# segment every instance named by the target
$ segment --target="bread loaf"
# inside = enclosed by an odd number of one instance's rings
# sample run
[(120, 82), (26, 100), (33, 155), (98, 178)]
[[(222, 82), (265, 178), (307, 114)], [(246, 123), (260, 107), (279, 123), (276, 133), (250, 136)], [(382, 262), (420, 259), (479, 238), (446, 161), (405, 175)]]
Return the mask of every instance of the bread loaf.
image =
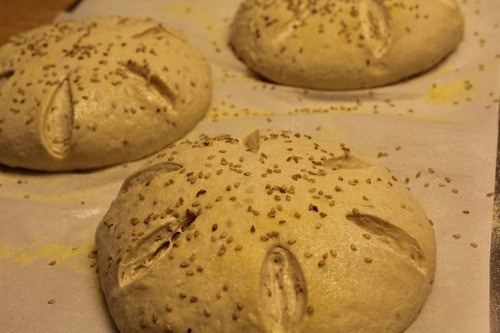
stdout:
[(318, 142), (301, 133), (263, 131), (255, 132), (243, 140), (228, 136), (211, 137), (203, 136), (197, 141), (182, 141), (151, 160), (141, 169), (127, 178), (96, 232), (100, 282), (113, 318), (121, 332), (401, 332), (416, 318), (430, 290), (435, 270), (435, 239), (431, 223), (410, 191), (384, 168), (372, 165), (355, 156), (346, 145)]
[(12, 37), (0, 50), (0, 163), (10, 166), (41, 170), (63, 170), (95, 168), (138, 159), (151, 154), (168, 145), (188, 132), (208, 109), (211, 95), (210, 68), (204, 57), (179, 34), (159, 23), (148, 19), (116, 17), (109, 17), (79, 22), (67, 22), (46, 26)]
[(393, 83), (430, 69), (458, 46), (463, 34), (463, 17), (454, 0), (430, 0), (426, 1), (410, 0), (397, 1), (389, 0), (320, 0), (316, 1), (300, 0), (244, 0), (232, 22), (230, 43), (236, 54), (249, 68), (270, 80), (281, 84), (309, 88), (331, 90), (361, 89)]

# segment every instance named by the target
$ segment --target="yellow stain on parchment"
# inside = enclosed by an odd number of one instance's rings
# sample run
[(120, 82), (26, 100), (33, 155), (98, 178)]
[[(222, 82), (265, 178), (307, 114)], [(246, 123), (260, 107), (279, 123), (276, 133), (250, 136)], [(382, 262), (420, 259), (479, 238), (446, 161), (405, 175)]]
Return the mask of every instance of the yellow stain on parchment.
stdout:
[(449, 103), (461, 101), (472, 95), (472, 87), (470, 81), (466, 80), (462, 80), (457, 82), (442, 84), (429, 88), (425, 97), (425, 101), (429, 103)]
[(66, 244), (56, 242), (40, 244), (46, 234), (35, 238), (31, 241), (17, 247), (11, 247), (4, 244), (0, 243), (0, 262), (4, 260), (9, 260), (14, 261), (22, 265), (28, 265), (38, 261), (48, 265), (54, 260), (56, 266), (61, 266), (69, 269), (74, 272), (87, 276), (92, 284), (92, 292), (96, 300), (100, 302), (104, 302), (95, 270), (95, 268), (90, 267), (90, 263), (97, 260), (88, 257), (95, 249), (95, 244), (93, 240), (89, 240), (85, 242), (73, 246)]
[(40, 244), (40, 236), (31, 241), (22, 245), (15, 247), (8, 246), (4, 244), (0, 243), (0, 260), (12, 260), (17, 262), (22, 265), (27, 265), (37, 261), (44, 261), (48, 264), (53, 261), (58, 265), (63, 265), (70, 268), (75, 271), (86, 274), (92, 272), (88, 265), (91, 260), (87, 257), (95, 249), (94, 241), (90, 240), (84, 243), (73, 246), (66, 244), (54, 242), (50, 243)]
[(221, 103), (218, 104), (213, 106), (209, 111), (206, 116), (206, 120), (213, 120), (232, 119), (244, 117), (267, 116), (276, 116), (283, 115), (283, 113), (275, 112), (268, 110), (254, 108), (250, 109), (233, 106), (231, 102), (227, 104)]
[[(223, 27), (227, 25), (227, 22), (221, 22), (214, 19), (212, 15), (207, 15), (207, 13), (194, 6), (188, 3), (184, 4), (176, 3), (169, 3), (167, 2), (158, 7), (159, 12), (164, 12), (166, 16), (170, 15), (174, 15), (178, 18), (180, 18), (184, 21), (190, 22), (194, 25), (196, 25), (204, 28), (208, 26), (210, 27), (219, 26)], [(213, 11), (218, 11), (222, 9), (214, 7), (216, 8), (212, 8)]]

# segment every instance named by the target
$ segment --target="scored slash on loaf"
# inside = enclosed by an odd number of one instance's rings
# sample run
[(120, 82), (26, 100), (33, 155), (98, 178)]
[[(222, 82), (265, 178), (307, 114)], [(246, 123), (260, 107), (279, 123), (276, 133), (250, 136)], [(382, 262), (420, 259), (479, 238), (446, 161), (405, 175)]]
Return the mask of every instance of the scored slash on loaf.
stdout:
[(354, 155), (346, 145), (335, 145), (315, 141), (308, 135), (284, 131), (260, 131), (241, 139), (225, 135), (216, 137), (202, 136), (197, 140), (184, 140), (170, 147), (127, 178), (96, 232), (100, 282), (113, 318), (122, 332), (330, 332), (401, 332), (414, 320), (430, 291), (435, 269), (435, 238), (431, 223), (409, 190), (385, 169), (371, 164)]
[(357, 0), (353, 1), (321, 0), (316, 1), (300, 0), (295, 1), (245, 0), (240, 6), (231, 24), (230, 45), (236, 55), (249, 69), (278, 84), (325, 90), (343, 90), (368, 88), (390, 84), (423, 72), (435, 66), (459, 44), (463, 35), (463, 16), (454, 0), (431, 0), (427, 1), (411, 0), (398, 1), (386, 0)]
[(44, 26), (13, 37), (0, 48), (0, 163), (14, 167), (51, 171), (96, 168), (135, 160), (150, 155), (185, 135), (207, 111), (211, 97), (212, 84), (209, 65), (201, 53), (178, 33), (151, 19), (108, 17), (79, 22), (73, 21)]

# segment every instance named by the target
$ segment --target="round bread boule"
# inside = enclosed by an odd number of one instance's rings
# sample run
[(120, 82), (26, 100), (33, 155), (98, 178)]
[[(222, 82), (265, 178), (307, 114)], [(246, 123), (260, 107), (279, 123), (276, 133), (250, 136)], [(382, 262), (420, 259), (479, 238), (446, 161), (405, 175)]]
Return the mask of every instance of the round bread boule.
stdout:
[(463, 17), (454, 0), (397, 0), (320, 0), (316, 1), (300, 0), (244, 0), (235, 16), (231, 26), (230, 43), (235, 53), (250, 69), (275, 82), (286, 85), (309, 88), (331, 90), (361, 89), (393, 83), (430, 69), (457, 47), (463, 36)]
[(95, 168), (136, 160), (156, 152), (186, 134), (207, 111), (211, 97), (211, 80), (210, 67), (201, 53), (187, 42), (180, 34), (151, 19), (141, 18), (107, 17), (79, 22), (73, 21), (44, 26), (13, 37), (0, 49), (0, 163), (8, 166), (50, 171)]
[(321, 143), (299, 133), (265, 131), (253, 133), (243, 141), (230, 136), (202, 137), (196, 141), (181, 141), (153, 159), (126, 180), (96, 232), (96, 241), (100, 282), (113, 318), (122, 332), (401, 332), (415, 319), (430, 290), (435, 270), (435, 238), (431, 223), (409, 190), (384, 168), (371, 165), (352, 155), (346, 146)]

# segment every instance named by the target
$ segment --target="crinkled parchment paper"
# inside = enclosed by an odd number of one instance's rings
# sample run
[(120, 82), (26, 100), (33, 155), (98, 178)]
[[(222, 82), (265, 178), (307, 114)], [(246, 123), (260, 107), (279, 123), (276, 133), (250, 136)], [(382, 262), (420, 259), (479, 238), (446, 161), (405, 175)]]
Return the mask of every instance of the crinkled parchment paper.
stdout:
[[(413, 191), (434, 223), (438, 247), (437, 275), (433, 290), (420, 315), (407, 331), (408, 333), (489, 332), (489, 254), (493, 206), (499, 99), (500, 25), (497, 0), (460, 1), (466, 20), (465, 38), (459, 49), (436, 68), (416, 78), (387, 87), (353, 92), (324, 92), (285, 87), (261, 81), (248, 72), (227, 47), (228, 27), (239, 2), (232, 0), (142, 0), (85, 0), (73, 13), (62, 13), (57, 20), (78, 19), (114, 14), (152, 17), (184, 33), (189, 40), (203, 51), (212, 64), (215, 88), (212, 109), (188, 137), (194, 138), (203, 133), (215, 134), (226, 133), (243, 136), (258, 128), (271, 128), (307, 132), (318, 139), (346, 143), (353, 151), (366, 155), (371, 162), (385, 165)], [(0, 328), (4, 332), (116, 332), (100, 290), (95, 272), (94, 231), (126, 176), (139, 167), (144, 160), (97, 171), (48, 174), (0, 168)]]

